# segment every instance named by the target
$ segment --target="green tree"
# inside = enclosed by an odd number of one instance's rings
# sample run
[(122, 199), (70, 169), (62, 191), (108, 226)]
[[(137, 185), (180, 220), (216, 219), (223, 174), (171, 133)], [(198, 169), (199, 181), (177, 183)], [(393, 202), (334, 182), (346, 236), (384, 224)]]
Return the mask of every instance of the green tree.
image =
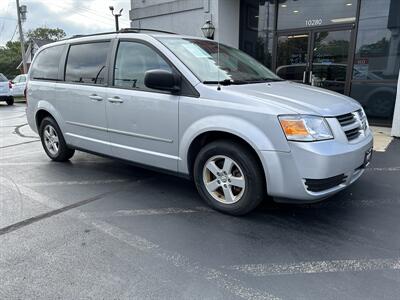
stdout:
[(66, 35), (65, 31), (63, 29), (57, 28), (50, 28), (40, 27), (33, 30), (29, 30), (26, 34), (27, 39), (42, 39), (59, 40), (65, 37)]
[(8, 41), (5, 46), (0, 47), (0, 72), (4, 74), (9, 80), (13, 79), (16, 75), (20, 74), (20, 72), (17, 68), (21, 60), (21, 58), (20, 43), (16, 41), (15, 42), (11, 41)]

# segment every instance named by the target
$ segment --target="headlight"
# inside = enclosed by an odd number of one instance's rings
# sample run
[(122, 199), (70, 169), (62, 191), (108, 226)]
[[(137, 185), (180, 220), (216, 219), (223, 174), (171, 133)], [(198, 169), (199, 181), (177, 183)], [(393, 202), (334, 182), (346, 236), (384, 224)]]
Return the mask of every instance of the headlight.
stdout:
[(326, 121), (323, 117), (303, 115), (284, 115), (278, 117), (282, 128), (285, 134), (287, 139), (293, 141), (317, 141), (324, 140), (333, 139), (333, 135), (329, 126)]
[(358, 117), (361, 124), (361, 128), (364, 132), (365, 131), (368, 129), (369, 125), (365, 112), (362, 107), (361, 109), (356, 112), (356, 117)]

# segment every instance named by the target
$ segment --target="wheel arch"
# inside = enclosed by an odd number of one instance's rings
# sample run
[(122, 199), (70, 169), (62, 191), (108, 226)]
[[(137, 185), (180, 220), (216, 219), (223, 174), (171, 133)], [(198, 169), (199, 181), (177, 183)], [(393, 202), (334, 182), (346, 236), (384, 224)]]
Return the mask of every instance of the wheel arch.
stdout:
[(53, 106), (53, 105), (46, 101), (40, 101), (37, 106), (37, 108), (34, 115), (34, 119), (37, 130), (39, 130), (40, 124), (43, 119), (47, 116), (51, 117), (55, 120), (62, 131), (64, 132), (64, 124), (62, 120), (61, 116)]

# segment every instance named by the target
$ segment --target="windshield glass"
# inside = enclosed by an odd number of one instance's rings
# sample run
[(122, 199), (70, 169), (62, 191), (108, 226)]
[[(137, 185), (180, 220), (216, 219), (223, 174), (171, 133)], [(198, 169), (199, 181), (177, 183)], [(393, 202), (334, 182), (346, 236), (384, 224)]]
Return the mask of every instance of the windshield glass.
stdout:
[(218, 44), (214, 41), (186, 38), (174, 38), (166, 37), (159, 40), (174, 53), (203, 83), (217, 83), (219, 82), (227, 84), (234, 84), (262, 82), (269, 81), (280, 81), (281, 79), (266, 67), (245, 53), (237, 49), (224, 45), (220, 44), (219, 65), (218, 64)]

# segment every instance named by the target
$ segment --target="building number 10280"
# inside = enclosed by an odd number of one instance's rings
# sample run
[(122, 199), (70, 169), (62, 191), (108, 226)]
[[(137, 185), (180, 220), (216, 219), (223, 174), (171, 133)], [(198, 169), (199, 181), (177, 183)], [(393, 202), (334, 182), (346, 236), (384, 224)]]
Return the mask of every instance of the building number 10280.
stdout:
[(308, 26), (317, 26), (322, 25), (322, 21), (323, 23), (322, 19), (309, 19), (305, 21), (307, 27)]

